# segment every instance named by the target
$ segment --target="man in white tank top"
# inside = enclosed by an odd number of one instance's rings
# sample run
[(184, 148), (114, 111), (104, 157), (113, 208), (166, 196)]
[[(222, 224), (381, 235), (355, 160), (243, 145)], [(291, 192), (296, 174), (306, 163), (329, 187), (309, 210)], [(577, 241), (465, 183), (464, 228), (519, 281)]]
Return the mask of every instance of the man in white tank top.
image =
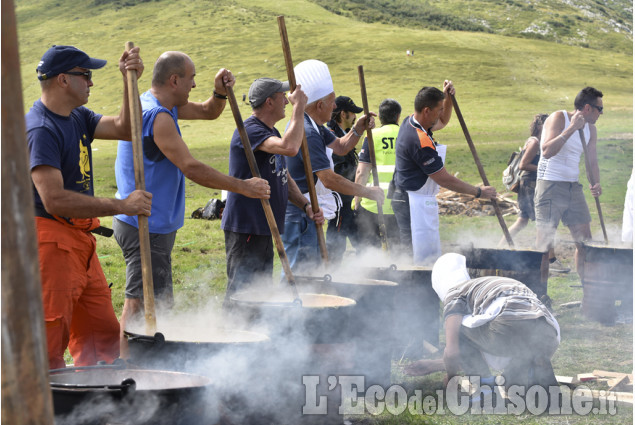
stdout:
[[(594, 88), (586, 87), (578, 93), (574, 102), (575, 112), (557, 111), (551, 114), (544, 123), (540, 144), (541, 158), (538, 167), (538, 174), (535, 195), (535, 208), (537, 228), (537, 248), (546, 251), (552, 247), (556, 229), (560, 221), (568, 227), (574, 240), (578, 242), (591, 239), (590, 216), (581, 185), (578, 181), (579, 164), (583, 149), (578, 130), (583, 129), (590, 167), (586, 171), (590, 181), (597, 182), (590, 188), (592, 196), (597, 197), (602, 194), (596, 148), (597, 134), (595, 123), (603, 112), (603, 94)], [(542, 271), (547, 274), (548, 266), (548, 255), (544, 255)], [(575, 259), (576, 265), (581, 264), (581, 251), (576, 249)], [(578, 275), (583, 271), (578, 269)]]

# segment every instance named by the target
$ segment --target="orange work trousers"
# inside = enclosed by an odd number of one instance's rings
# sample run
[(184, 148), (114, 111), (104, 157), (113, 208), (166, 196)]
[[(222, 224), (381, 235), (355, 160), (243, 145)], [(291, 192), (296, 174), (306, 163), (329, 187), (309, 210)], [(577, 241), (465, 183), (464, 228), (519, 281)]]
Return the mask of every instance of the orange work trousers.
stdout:
[(110, 291), (96, 253), (96, 239), (89, 231), (99, 225), (98, 219), (75, 220), (75, 224), (65, 223), (48, 218), (36, 217), (36, 221), (44, 313), (46, 327), (49, 364), (51, 369), (65, 368), (64, 353), (67, 347), (74, 360), (75, 366), (93, 365), (102, 360), (110, 363), (119, 356), (119, 325), (112, 304)]

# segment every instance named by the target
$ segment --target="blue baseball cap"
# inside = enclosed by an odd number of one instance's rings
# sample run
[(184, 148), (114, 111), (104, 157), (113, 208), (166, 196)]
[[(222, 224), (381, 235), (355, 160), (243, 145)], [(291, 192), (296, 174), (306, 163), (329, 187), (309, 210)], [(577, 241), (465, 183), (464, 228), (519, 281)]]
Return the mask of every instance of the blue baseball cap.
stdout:
[(106, 60), (92, 58), (82, 51), (72, 46), (54, 45), (45, 52), (36, 69), (39, 74), (38, 77), (39, 80), (45, 80), (70, 70), (76, 67), (91, 69), (99, 69), (105, 66), (107, 62)]

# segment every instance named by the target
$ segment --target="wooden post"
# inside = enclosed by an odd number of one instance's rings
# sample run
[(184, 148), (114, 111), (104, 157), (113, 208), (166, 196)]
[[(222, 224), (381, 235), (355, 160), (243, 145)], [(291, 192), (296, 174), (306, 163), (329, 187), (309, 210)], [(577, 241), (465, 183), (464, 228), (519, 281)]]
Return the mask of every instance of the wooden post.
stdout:
[[(154, 290), (151, 261), (151, 250), (149, 232), (148, 217), (144, 215), (138, 215), (138, 223), (143, 289), (146, 330), (146, 335), (153, 335), (156, 331), (156, 322)], [(137, 190), (145, 190), (145, 183), (142, 138), (142, 119), (136, 72), (127, 72), (128, 101), (130, 110), (130, 114), (135, 180), (135, 185)], [(126, 50), (130, 50), (134, 47), (134, 43), (128, 41), (125, 46)]]
[[(15, 13), (12, 0), (3, 0), (1, 8), (2, 80), (1, 157), (2, 189), (2, 277), (1, 281), (2, 351), (1, 367), (2, 395), (2, 424), (21, 425), (53, 425), (53, 407), (48, 375), (49, 365), (46, 347), (46, 338), (35, 227), (32, 185), (27, 150)], [(35, 72), (30, 77), (35, 78)]]

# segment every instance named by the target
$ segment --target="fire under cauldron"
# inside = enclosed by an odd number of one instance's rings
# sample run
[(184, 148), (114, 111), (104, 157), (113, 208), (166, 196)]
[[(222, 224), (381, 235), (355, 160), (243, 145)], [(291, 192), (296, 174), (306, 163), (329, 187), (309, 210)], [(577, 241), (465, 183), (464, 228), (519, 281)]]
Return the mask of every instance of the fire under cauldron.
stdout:
[(615, 300), (621, 300), (620, 311), (626, 315), (632, 315), (633, 289), (633, 248), (619, 247), (612, 247), (595, 243), (587, 242), (582, 245), (583, 253), (583, 290), (582, 313), (589, 319), (598, 321), (607, 325), (615, 324), (616, 314)]
[(91, 366), (51, 370), (50, 375), (50, 384), (52, 392), (56, 424), (69, 425), (141, 424), (154, 425), (179, 425), (212, 424), (217, 414), (206, 403), (208, 393), (211, 389), (211, 379), (201, 376), (176, 372), (130, 369), (120, 366)]
[[(329, 377), (351, 374), (354, 349), (347, 337), (348, 323), (356, 302), (352, 299), (329, 294), (299, 292), (301, 303), (295, 302), (290, 287), (278, 288), (254, 289), (235, 293), (230, 299), (231, 311), (248, 319), (249, 329), (266, 332), (272, 340), (272, 355), (261, 357), (253, 370), (259, 373), (252, 378), (259, 382), (264, 394), (254, 394), (253, 399), (260, 399), (258, 406), (259, 420), (253, 423), (300, 424), (343, 424), (343, 417), (338, 410), (341, 399), (340, 385), (329, 386)], [(306, 400), (312, 394), (327, 396), (327, 414), (308, 415), (302, 409), (312, 402)], [(313, 398), (313, 403), (320, 399)]]
[(347, 341), (354, 344), (353, 375), (365, 375), (365, 387), (376, 384), (382, 385), (386, 388), (391, 384), (391, 366), (392, 350), (394, 343), (394, 314), (395, 310), (394, 299), (398, 289), (398, 283), (392, 281), (361, 278), (352, 280), (342, 279), (334, 279), (328, 274), (321, 277), (296, 276), (296, 280), (300, 286), (309, 285), (323, 292), (353, 299), (357, 302), (353, 307), (345, 331)]

